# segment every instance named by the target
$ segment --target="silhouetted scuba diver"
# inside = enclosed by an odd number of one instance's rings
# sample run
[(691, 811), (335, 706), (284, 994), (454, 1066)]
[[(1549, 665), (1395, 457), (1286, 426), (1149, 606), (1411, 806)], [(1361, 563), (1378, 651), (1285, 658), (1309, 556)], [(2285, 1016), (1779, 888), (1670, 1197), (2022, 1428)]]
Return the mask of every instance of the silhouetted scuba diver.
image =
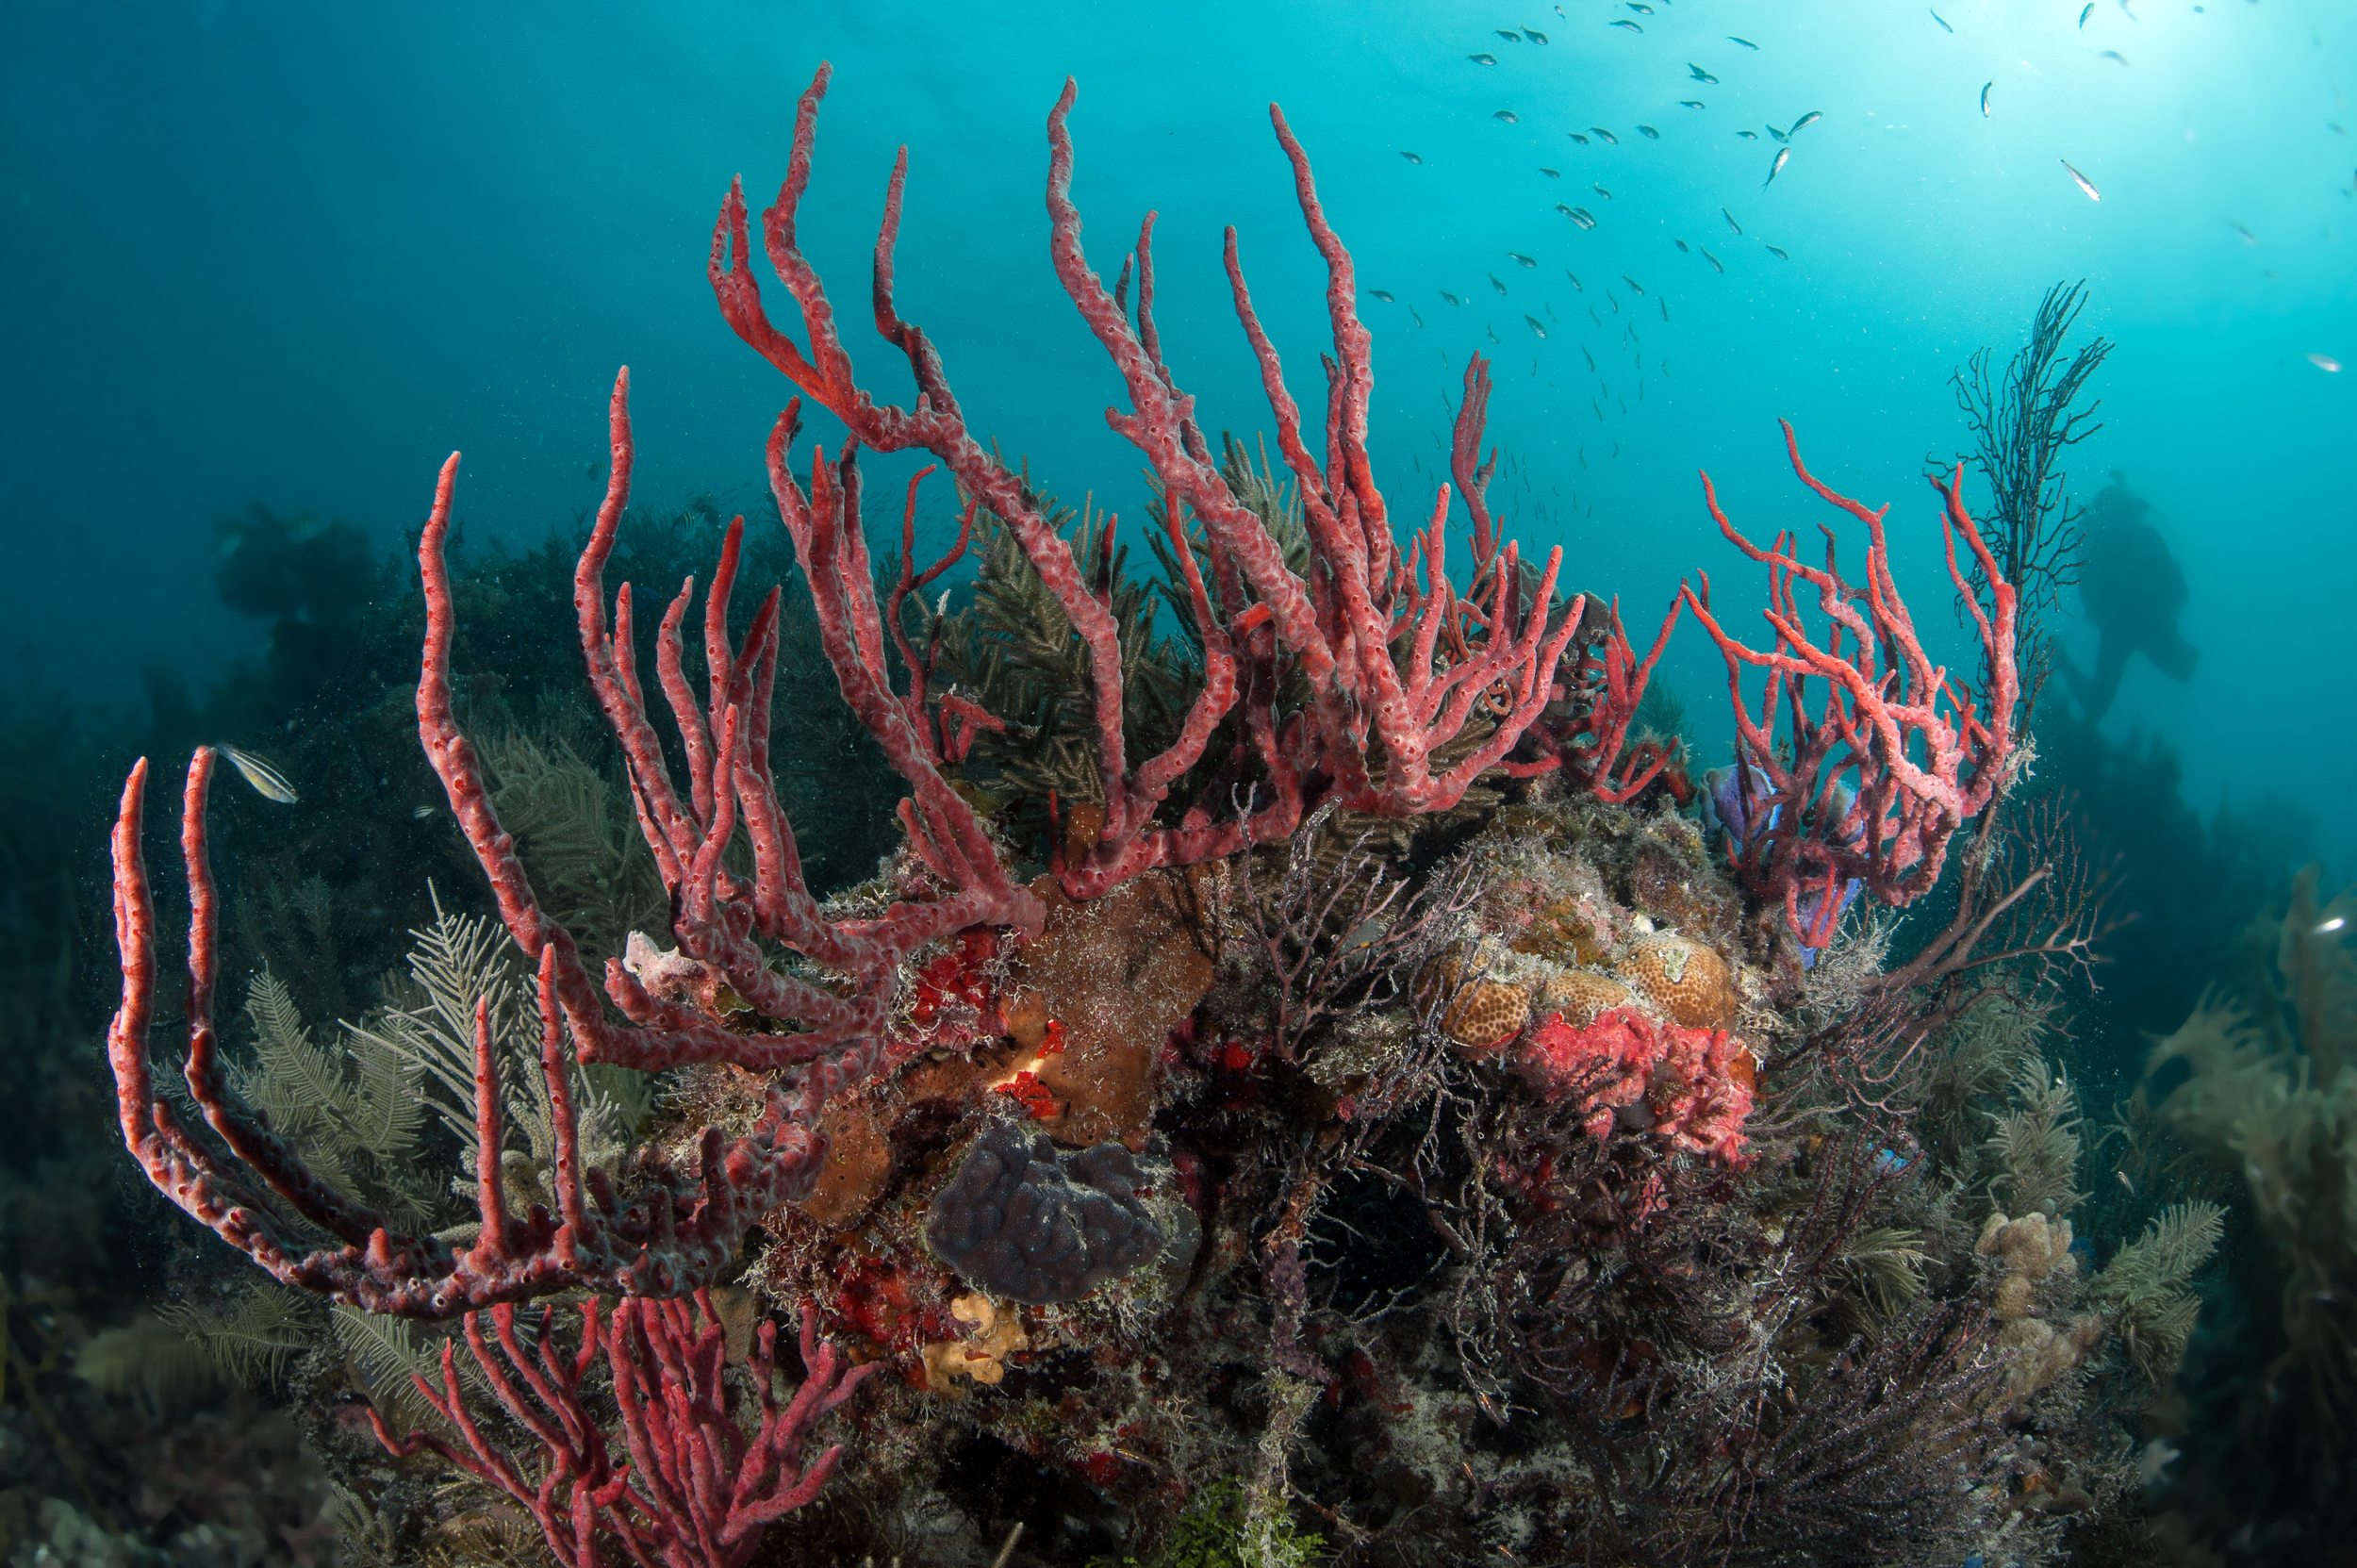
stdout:
[(2080, 594), (2085, 614), (2098, 627), (2101, 638), (2095, 670), (2088, 676), (2058, 652), (2057, 660), (2085, 718), (2091, 722), (2103, 718), (2114, 700), (2130, 654), (2140, 650), (2162, 673), (2180, 683), (2191, 679), (2200, 652), (2181, 635), (2175, 622), (2189, 595), (2185, 577), (2159, 532), (2145, 518), (2151, 503), (2131, 494), (2115, 470), (2114, 484), (2098, 493), (2086, 510), (2077, 565)]

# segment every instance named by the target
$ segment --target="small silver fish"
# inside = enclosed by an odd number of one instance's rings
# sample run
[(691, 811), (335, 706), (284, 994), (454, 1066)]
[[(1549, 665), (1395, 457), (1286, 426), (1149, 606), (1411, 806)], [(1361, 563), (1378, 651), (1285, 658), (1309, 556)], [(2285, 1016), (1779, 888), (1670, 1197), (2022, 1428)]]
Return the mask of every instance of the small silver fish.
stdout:
[(1493, 29), (1497, 36), (1509, 41), (1522, 41), (1520, 33), (1512, 29)]
[(1584, 292), (1584, 286), (1576, 276), (1567, 269), (1564, 274), (1577, 291)]
[(1592, 213), (1583, 207), (1575, 207), (1569, 215), (1574, 223), (1586, 230), (1592, 230), (1596, 225), (1597, 221)]
[(1716, 85), (1720, 79), (1706, 71), (1697, 64), (1689, 62), (1689, 72), (1691, 79), (1709, 85)]
[(1560, 178), (1559, 170), (1541, 166), (1538, 172), (1550, 178)]
[(1703, 101), (1692, 100), (1680, 100), (1681, 106), (1699, 110), (1707, 107)]
[(2089, 0), (2081, 12), (2078, 21), (2079, 29), (2084, 30), (2085, 25), (2095, 8), (2093, 0)]
[(2129, 65), (2125, 57), (2116, 50), (2107, 50), (2101, 53), (2098, 58), (2113, 60), (2123, 67)]
[(1393, 294), (1385, 290), (1377, 289), (1369, 290), (1374, 298), (1387, 304), (1395, 302)]
[(1794, 123), (1786, 135), (1787, 139), (1797, 137), (1800, 131), (1808, 125), (1823, 118), (1822, 111), (1809, 111)]
[(1488, 274), (1489, 280), (1499, 294), (1504, 295), (1508, 292), (1507, 286), (1493, 274)]
[(1597, 368), (1591, 353), (1583, 343), (1582, 351), (1591, 373), (1595, 373)]
[(2058, 159), (2081, 190), (2092, 201), (2101, 203), (2102, 199), (2101, 193), (2088, 179), (2065, 159)]
[(1475, 53), (1467, 56), (1469, 61), (1481, 65), (1493, 66), (1498, 62), (1493, 55), (1487, 53)]
[(1728, 210), (1722, 206), (1722, 216), (1731, 230), (1739, 236), (1742, 234), (1740, 226)]
[(1501, 342), (1495, 333), (1493, 324), (1485, 323), (1485, 330), (1489, 338), (1494, 345)]
[(2230, 222), (2230, 225), (2247, 245), (2255, 247), (2258, 243), (2256, 236), (2241, 224)]
[(1411, 305), (1408, 306), (1409, 311), (1416, 325), (1419, 329), (1423, 329), (1424, 325), (1420, 315)]
[(1459, 297), (1445, 290), (1438, 290), (1442, 298), (1452, 305), (1461, 305), (1462, 302)]
[(1660, 134), (1657, 129), (1650, 125), (1640, 124), (1637, 129), (1649, 140), (1658, 140)]
[(1990, 118), (1989, 99), (1994, 80), (1985, 84), (1981, 91), (1979, 100), (1981, 112), (1985, 118)]
[[(1662, 320), (1666, 322), (1670, 320), (1666, 303), (1666, 297), (1658, 297), (1656, 301)], [(1668, 374), (1665, 369), (1664, 375)]]
[(1772, 244), (1765, 246), (1769, 253), (1780, 259), (1788, 261), (1789, 257), (1788, 253), (1783, 249)]
[(1728, 35), (1728, 40), (1745, 48), (1757, 51), (1759, 46), (1755, 43), (1743, 38)]
[(1591, 126), (1591, 131), (1598, 139), (1611, 145), (1617, 145), (1617, 137), (1610, 131), (1602, 127)]
[(1772, 124), (1765, 127), (1770, 137), (1781, 144), (1788, 140), (1787, 133), (1779, 130)]
[(1645, 294), (1645, 289), (1632, 278), (1623, 273), (1624, 282), (1630, 287), (1633, 291), (1641, 297)]
[(1584, 146), (1590, 144), (1590, 137), (1574, 132), (1566, 132), (1567, 136), (1576, 143)]
[(1543, 339), (1548, 336), (1542, 322), (1525, 313), (1524, 319), (1538, 338)]
[(1941, 18), (1936, 10), (1929, 10), (1933, 20), (1940, 25), (1944, 31), (1953, 35), (1954, 29)]
[(1591, 190), (1604, 198), (1609, 200), (1613, 199), (1612, 192), (1599, 184), (1591, 184)]
[(1681, 254), (1689, 254), (1690, 249), (1687, 242), (1681, 239), (1673, 238), (1673, 243)]
[(1735, 134), (1745, 140), (1757, 140), (1756, 133), (1749, 130), (1739, 129)]
[(1644, 30), (1638, 23), (1625, 19), (1618, 19), (1608, 25), (1640, 34)]
[(1778, 152), (1767, 178), (1763, 183), (1763, 190), (1767, 188), (1786, 165), (1790, 157), (1790, 149), (1787, 147)]
[(1533, 29), (1525, 28), (1523, 32), (1525, 39), (1537, 44), (1545, 45), (1549, 42), (1547, 35)]
[(1715, 272), (1722, 275), (1725, 270), (1721, 262), (1706, 248), (1698, 248), (1699, 254), (1713, 267)]
[(1519, 253), (1509, 251), (1506, 253), (1509, 258), (1525, 268), (1534, 268), (1537, 264), (1534, 258)]
[(2132, 1197), (2135, 1194), (2134, 1184), (2127, 1173), (2123, 1170), (2116, 1170), (2116, 1175)]
[(267, 799), (279, 803), (295, 803), (298, 800), (297, 792), (281, 772), (265, 758), (223, 742), (216, 745), (215, 750), (234, 766), (244, 780), (258, 793)]
[(1409, 151), (1401, 150), (1399, 155), (1412, 164), (1422, 165), (1424, 161), (1418, 154)]
[(1493, 118), (1503, 123), (1510, 124), (1519, 123), (1519, 115), (1509, 109), (1501, 109), (1493, 112)]
[(437, 808), (430, 803), (418, 805), (412, 811), (411, 816), (413, 819), (423, 820), (431, 818), (436, 813)]
[(2303, 356), (2318, 369), (2328, 373), (2339, 373), (2344, 368), (2343, 363), (2327, 355), (2316, 353), (2309, 353)]
[(1639, 3), (1639, 0), (1624, 0), (1625, 8), (1643, 15), (1654, 15), (1654, 8), (1648, 5)]

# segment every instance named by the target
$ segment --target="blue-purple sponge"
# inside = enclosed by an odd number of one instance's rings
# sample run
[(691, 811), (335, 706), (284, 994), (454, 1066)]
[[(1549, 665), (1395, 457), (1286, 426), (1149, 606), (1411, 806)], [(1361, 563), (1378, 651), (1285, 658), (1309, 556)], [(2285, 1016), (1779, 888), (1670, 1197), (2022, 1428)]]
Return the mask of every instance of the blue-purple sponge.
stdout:
[(1140, 1174), (1127, 1147), (1113, 1140), (1078, 1152), (1061, 1151), (1045, 1132), (1027, 1136), (1023, 1125), (1010, 1120), (988, 1129), (929, 1209), (925, 1233), (932, 1250), (972, 1285), (993, 1296), (1032, 1305), (1070, 1302), (1155, 1257), (1163, 1243), (1160, 1230), (1136, 1193)]

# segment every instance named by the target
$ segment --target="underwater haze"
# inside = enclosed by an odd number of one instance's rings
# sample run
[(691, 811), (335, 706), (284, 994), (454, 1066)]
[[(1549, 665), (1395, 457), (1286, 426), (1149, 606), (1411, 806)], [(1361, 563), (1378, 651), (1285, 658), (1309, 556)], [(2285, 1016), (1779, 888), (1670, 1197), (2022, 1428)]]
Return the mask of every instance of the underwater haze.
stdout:
[[(1563, 545), (1572, 585), (1615, 594), (1646, 624), (1686, 575), (1735, 566), (1700, 503), (1699, 468), (1755, 536), (1822, 520), (1786, 468), (1774, 420), (1791, 419), (1819, 473), (1893, 514), (1903, 584), (1942, 592), (1926, 463), (1970, 450), (1948, 377), (1979, 346), (2010, 355), (2050, 283), (2086, 280), (2078, 334), (2118, 343), (2092, 384), (2103, 428), (2065, 459), (2077, 502), (2123, 474), (2184, 573), (2189, 681), (2132, 658), (2105, 729), (2160, 734), (2182, 753), (2194, 806), (2289, 796), (2316, 816), (2337, 864), (2354, 846), (2347, 605), (2357, 578), (2357, 504), (2335, 464), (2356, 418), (2357, 8), (2329, 0), (1891, 4), (1698, 0), (1626, 5), (750, 6), (323, 8), (203, 3), (8, 8), (0, 20), (0, 274), (12, 633), (72, 696), (136, 707), (140, 666), (161, 660), (203, 681), (262, 642), (209, 591), (221, 519), (249, 505), (350, 520), (385, 548), (421, 519), (439, 458), (459, 448), (467, 526), (528, 545), (596, 502), (612, 371), (634, 367), (643, 497), (753, 505), (761, 440), (783, 388), (719, 322), (702, 272), (712, 216), (733, 173), (762, 206), (781, 177), (795, 98), (821, 59), (834, 64), (803, 234), (838, 294), (856, 301), (894, 149), (912, 159), (899, 263), (901, 309), (934, 335), (973, 422), (1060, 494), (1134, 513), (1146, 498), (1134, 452), (1103, 426), (1118, 380), (1047, 269), (1043, 124), (1066, 74), (1077, 77), (1078, 193), (1093, 265), (1110, 277), (1151, 207), (1169, 357), (1211, 429), (1264, 432), (1269, 416), (1219, 268), (1226, 223), (1298, 390), (1324, 341), (1320, 274), (1265, 110), (1282, 103), (1358, 266), (1360, 311), (1376, 336), (1377, 473), (1401, 517), (1426, 508), (1468, 354), (1495, 359), (1491, 435), (1509, 454), (1496, 502), (1527, 546)], [(1716, 654), (1689, 626), (1663, 668), (1698, 708), (1724, 698)], [(906, 380), (855, 306), (849, 341), (864, 373), (895, 396)], [(2066, 591), (2066, 648), (2092, 665), (2097, 635)]]

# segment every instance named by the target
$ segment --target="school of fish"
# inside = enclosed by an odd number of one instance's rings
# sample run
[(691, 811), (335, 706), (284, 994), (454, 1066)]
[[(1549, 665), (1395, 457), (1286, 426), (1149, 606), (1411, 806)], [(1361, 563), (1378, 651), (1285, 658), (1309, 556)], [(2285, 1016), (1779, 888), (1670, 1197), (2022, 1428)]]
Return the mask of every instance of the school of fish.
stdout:
[[(1810, 109), (1784, 127), (1763, 123), (1759, 129), (1734, 127), (1736, 139), (1756, 142), (1762, 130), (1777, 146), (1756, 190), (1767, 193), (1795, 166), (1800, 134), (1826, 117), (1822, 110)], [(1500, 66), (1500, 47), (1527, 44), (1541, 49), (1551, 44), (1548, 33), (1525, 26), (1489, 29), (1495, 41), (1463, 56), (1470, 64), (1487, 71)], [(1576, 128), (1561, 127), (1560, 134), (1572, 149), (1613, 149), (1622, 146), (1620, 134), (1609, 125), (1591, 124)], [(1636, 39), (1647, 33), (1643, 18), (1656, 18), (1656, 4), (1623, 0), (1615, 8), (1629, 14), (1610, 17), (1604, 25)], [(1758, 235), (1750, 236), (1731, 209), (1722, 205), (1718, 211), (1732, 236), (1755, 245), (1775, 262), (1790, 262), (1791, 251)], [(1684, 86), (1723, 87), (1722, 72), (1741, 57), (1725, 61), (1685, 60)], [(1552, 205), (1578, 235), (1595, 234), (1605, 226), (1594, 209), (1558, 200)], [(1591, 348), (1579, 345), (1599, 394), (1590, 401), (1599, 421), (1605, 421), (1607, 401), (1626, 411), (1625, 401), (1612, 396)], [(1673, 234), (1669, 236), (1676, 255), (1699, 258), (1717, 276), (1728, 275), (1728, 265), (1704, 246)], [(1668, 291), (1649, 289), (1625, 272), (1618, 281), (1636, 299), (1652, 297), (1664, 323), (1671, 320)], [(1522, 320), (1538, 339), (1549, 338), (1549, 322), (1560, 322), (1550, 302), (1539, 300), (1540, 314), (1522, 311)], [(2089, 175), (2066, 158), (2058, 158), (2063, 171), (2089, 202), (2102, 203), (2102, 195)], [(1640, 399), (1643, 397), (1645, 361), (1634, 352), (1639, 341), (1634, 322), (1622, 322), (1621, 347), (1631, 350)], [(1503, 126), (1522, 125), (1525, 106), (1507, 104), (1491, 110), (1491, 118)], [(1980, 87), (1977, 107), (1982, 120), (1996, 119), (1995, 79)], [(1935, 8), (1927, 8), (1928, 20), (1949, 37), (1959, 37), (1956, 26)], [(1617, 203), (1614, 191), (1600, 178), (1591, 178), (1589, 187), (1596, 201)], [(1723, 42), (1753, 54), (1767, 52), (1759, 41), (1726, 34)], [(1509, 250), (1506, 254), (1518, 267), (1537, 272), (1541, 268), (1540, 257)], [(1623, 314), (1622, 297), (1608, 287), (1601, 290), (1601, 300), (1614, 318)], [(1662, 140), (1665, 133), (1653, 124), (1637, 124), (1633, 128), (1645, 140)], [(1450, 307), (1465, 307), (1467, 296), (1446, 289), (1434, 290)], [(2337, 373), (2340, 363), (2321, 354), (2307, 356), (2319, 370)], [(1688, 97), (1677, 101), (1679, 107), (1708, 115), (1708, 101)], [(1509, 297), (1514, 291), (1493, 272), (1485, 275), (1496, 294)], [(1603, 327), (1607, 319), (1594, 303), (1582, 303), (1594, 326)], [(1565, 268), (1561, 273), (1578, 295), (1589, 293), (1577, 274)], [(1388, 305), (1400, 303), (1392, 291), (1369, 289), (1370, 297)], [(1538, 173), (1549, 180), (1562, 180), (1565, 169), (1540, 164)], [(2076, 28), (2084, 31), (2096, 7), (2089, 3), (2078, 13)], [(1426, 163), (1418, 152), (1402, 148), (1398, 154), (1412, 166)], [(2106, 50), (2096, 56), (2127, 67), (2128, 61), (2118, 51)], [(2232, 225), (2247, 244), (2257, 245), (2256, 238), (2239, 223)], [(1567, 25), (1577, 25), (1559, 3), (1553, 11)], [(1653, 369), (1666, 377), (1669, 369), (1656, 354)], [(1425, 323), (1411, 304), (1406, 306), (1418, 328)], [(1491, 324), (1487, 337), (1497, 343), (1496, 327)], [(1539, 374), (1541, 361), (1533, 360), (1531, 374)], [(1649, 45), (1631, 42), (1630, 47), (1642, 52)], [(1657, 0), (1660, 8), (1672, 7), (1673, 0)]]

